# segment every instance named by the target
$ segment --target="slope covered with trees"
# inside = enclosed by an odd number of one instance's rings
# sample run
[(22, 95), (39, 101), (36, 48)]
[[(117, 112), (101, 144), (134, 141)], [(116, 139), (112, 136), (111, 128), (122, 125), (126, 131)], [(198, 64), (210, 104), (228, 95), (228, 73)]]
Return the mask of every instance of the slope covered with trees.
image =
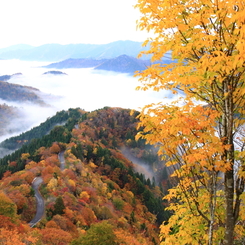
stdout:
[(37, 103), (38, 104), (42, 105), (46, 105), (44, 101), (36, 94), (41, 91), (38, 90), (38, 89), (28, 86), (24, 86), (7, 82), (1, 81), (0, 82), (0, 98), (7, 101), (27, 102)]
[(70, 109), (66, 111), (60, 111), (56, 113), (57, 114), (47, 119), (46, 121), (26, 132), (21, 133), (20, 135), (9, 138), (0, 143), (0, 147), (4, 148), (8, 150), (16, 150), (22, 146), (22, 145), (30, 143), (33, 139), (38, 139), (50, 133), (50, 132), (54, 127), (60, 125), (58, 126), (64, 125), (68, 122), (69, 123), (73, 122), (73, 126), (75, 122), (76, 123), (80, 116), (80, 111), (82, 111), (78, 108), (79, 109)]
[[(11, 129), (7, 127), (10, 123), (16, 119), (21, 118), (25, 110), (21, 107), (15, 107), (7, 105), (8, 101), (12, 102), (29, 103), (33, 103), (42, 106), (49, 106), (39, 95), (40, 91), (37, 89), (32, 87), (15, 84), (3, 81), (2, 80), (4, 80), (8, 80), (12, 77), (7, 75), (6, 76), (2, 76), (2, 79), (0, 79), (0, 99), (6, 102), (1, 104), (0, 105), (0, 125), (2, 130), (1, 131), (0, 135), (5, 135), (3, 134), (11, 133)], [(18, 125), (16, 125), (16, 128), (18, 128)], [(17, 75), (19, 74), (14, 74)], [(13, 131), (15, 130), (14, 128)]]
[[(3, 197), (0, 201), (0, 213), (1, 217), (0, 230), (0, 239), (1, 243), (14, 241), (19, 244), (27, 242), (31, 244), (95, 244), (155, 244), (159, 244), (159, 225), (170, 216), (164, 209), (162, 177), (164, 171), (160, 167), (162, 163), (153, 149), (145, 144), (144, 140), (135, 141), (137, 118), (137, 111), (130, 115), (130, 110), (118, 108), (104, 108), (89, 113), (81, 110), (74, 110), (65, 125), (53, 128), (49, 134), (24, 145), (13, 154), (1, 160), (1, 168), (6, 165), (0, 184), (0, 193)], [(35, 214), (35, 200), (31, 183), (36, 176), (42, 177), (43, 181), (40, 191), (45, 200), (45, 215), (35, 228), (30, 228), (27, 224)], [(154, 177), (150, 179), (136, 171), (136, 160), (144, 162), (154, 173)], [(60, 152), (64, 153), (65, 163), (65, 169), (61, 170), (58, 156)], [(132, 161), (126, 156), (125, 152), (134, 157)]]

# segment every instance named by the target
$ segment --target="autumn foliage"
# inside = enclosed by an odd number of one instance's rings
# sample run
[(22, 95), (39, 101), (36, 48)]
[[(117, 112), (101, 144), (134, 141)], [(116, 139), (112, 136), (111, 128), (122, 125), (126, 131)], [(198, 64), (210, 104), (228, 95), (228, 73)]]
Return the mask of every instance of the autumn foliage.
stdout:
[[(143, 54), (150, 54), (154, 63), (145, 70), (137, 74), (142, 85), (138, 89), (152, 89), (156, 91), (171, 90), (176, 99), (173, 103), (169, 104), (162, 102), (145, 106), (139, 116), (143, 130), (139, 137), (158, 147), (158, 152), (163, 158), (172, 174), (176, 187), (169, 190), (169, 194), (165, 198), (170, 201), (170, 209), (174, 214), (168, 223), (162, 225), (161, 230), (162, 244), (239, 244), (244, 238), (243, 224), (244, 160), (244, 77), (245, 73), (244, 58), (244, 16), (245, 10), (243, 1), (211, 1), (207, 0), (189, 1), (182, 1), (138, 0), (137, 7), (142, 15), (138, 23), (139, 29), (147, 30), (155, 35), (144, 43), (150, 48)], [(163, 57), (167, 57), (173, 61), (165, 65), (160, 61)]]
[[(0, 210), (2, 217), (0, 224), (0, 243), (7, 244), (55, 244), (59, 245), (78, 244), (91, 244), (97, 239), (105, 244), (147, 244), (152, 245), (159, 244), (159, 226), (163, 220), (167, 220), (169, 212), (165, 212), (161, 199), (164, 195), (155, 181), (161, 182), (161, 168), (156, 174), (156, 180), (148, 179), (142, 174), (135, 171), (134, 164), (127, 156), (133, 157), (139, 161), (141, 157), (153, 172), (153, 163), (156, 168), (161, 166), (161, 161), (157, 156), (152, 160), (155, 153), (146, 147), (143, 140), (136, 142), (134, 138), (137, 131), (136, 126), (138, 121), (135, 114), (131, 116), (130, 111), (119, 108), (105, 108), (82, 116), (76, 126), (71, 129), (71, 139), (69, 143), (54, 141), (49, 147), (41, 146), (32, 154), (26, 152), (20, 155), (20, 159), (26, 168), (14, 173), (6, 172), (0, 183)], [(35, 177), (42, 178), (43, 182), (40, 186), (39, 190), (45, 201), (45, 214), (41, 220), (34, 228), (30, 228), (28, 224), (35, 215), (36, 207), (36, 201), (34, 195), (34, 191), (31, 186)], [(64, 156), (65, 170), (60, 168), (60, 156)], [(13, 238), (7, 238), (10, 233)]]

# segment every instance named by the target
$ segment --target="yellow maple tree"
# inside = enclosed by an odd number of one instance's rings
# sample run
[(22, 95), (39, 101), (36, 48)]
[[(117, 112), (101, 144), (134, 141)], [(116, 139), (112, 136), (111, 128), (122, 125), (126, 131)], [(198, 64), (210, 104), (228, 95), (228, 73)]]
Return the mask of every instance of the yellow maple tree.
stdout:
[[(153, 64), (137, 74), (142, 85), (137, 88), (143, 90), (152, 89), (156, 91), (169, 90), (182, 96), (184, 100), (167, 105), (163, 103), (146, 105), (139, 116), (141, 122), (139, 127), (145, 127), (138, 136), (146, 139), (148, 143), (156, 145), (173, 175), (178, 181), (177, 186), (171, 190), (167, 198), (171, 200), (175, 199), (175, 205), (169, 206), (174, 212), (168, 225), (162, 225), (162, 244), (234, 244), (234, 240), (241, 239), (244, 233), (242, 215), (244, 183), (244, 128), (245, 88), (244, 84), (245, 78), (245, 5), (243, 0), (194, 0), (138, 0), (136, 6), (140, 11), (142, 15), (138, 22), (138, 29), (154, 31), (154, 37), (147, 40), (144, 44), (150, 48), (142, 53), (151, 55)], [(172, 62), (162, 62), (163, 57), (171, 55)], [(192, 220), (191, 224), (186, 221), (188, 216)]]

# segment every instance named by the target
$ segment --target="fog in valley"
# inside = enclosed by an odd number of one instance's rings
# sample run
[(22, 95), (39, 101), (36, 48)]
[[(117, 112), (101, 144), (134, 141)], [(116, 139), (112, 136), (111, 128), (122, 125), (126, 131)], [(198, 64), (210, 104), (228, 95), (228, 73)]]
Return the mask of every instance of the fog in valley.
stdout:
[(125, 147), (123, 147), (120, 149), (124, 156), (132, 162), (136, 171), (137, 172), (142, 173), (145, 177), (146, 179), (150, 179), (152, 182), (154, 177), (156, 180), (156, 178), (155, 174), (152, 169), (149, 165), (149, 164), (135, 157), (130, 151), (130, 150)]
[(22, 73), (22, 75), (14, 76), (7, 82), (33, 87), (40, 90), (39, 94), (49, 106), (39, 106), (33, 103), (10, 102), (1, 100), (0, 103), (14, 106), (21, 109), (23, 116), (18, 119), (11, 122), (5, 135), (0, 138), (1, 141), (11, 136), (16, 135), (33, 127), (38, 125), (49, 117), (53, 116), (58, 111), (78, 107), (87, 111), (90, 111), (102, 108), (105, 106), (126, 108), (140, 110), (140, 108), (149, 103), (163, 101), (170, 102), (173, 98), (170, 92), (136, 91), (135, 88), (140, 84), (136, 78), (126, 74), (102, 71), (98, 71), (91, 69), (63, 69), (60, 70), (68, 75), (43, 75), (44, 72), (57, 69), (49, 69), (41, 67), (50, 63), (40, 62), (31, 62), (15, 60), (0, 60), (0, 75), (11, 75), (17, 73)]

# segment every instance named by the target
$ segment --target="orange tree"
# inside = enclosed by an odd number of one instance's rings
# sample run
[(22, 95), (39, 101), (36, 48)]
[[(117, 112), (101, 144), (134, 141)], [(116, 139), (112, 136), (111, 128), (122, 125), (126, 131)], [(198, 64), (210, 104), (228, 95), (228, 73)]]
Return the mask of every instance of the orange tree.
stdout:
[[(174, 94), (180, 93), (184, 100), (167, 105), (163, 103), (147, 105), (142, 110), (139, 116), (141, 121), (139, 126), (144, 128), (138, 136), (144, 138), (150, 143), (158, 146), (159, 151), (173, 175), (178, 180), (178, 184), (171, 190), (166, 198), (173, 201), (169, 208), (174, 212), (168, 223), (161, 226), (162, 244), (233, 244), (244, 239), (243, 219), (244, 163), (244, 98), (245, 88), (244, 84), (245, 60), (245, 5), (243, 0), (138, 0), (136, 7), (142, 13), (138, 23), (138, 29), (154, 32), (154, 37), (145, 41), (144, 45), (148, 45), (149, 49), (145, 53), (151, 55), (153, 63), (145, 70), (137, 74), (142, 85), (137, 89), (171, 90)], [(173, 62), (165, 65), (160, 61), (165, 55), (171, 53)]]

